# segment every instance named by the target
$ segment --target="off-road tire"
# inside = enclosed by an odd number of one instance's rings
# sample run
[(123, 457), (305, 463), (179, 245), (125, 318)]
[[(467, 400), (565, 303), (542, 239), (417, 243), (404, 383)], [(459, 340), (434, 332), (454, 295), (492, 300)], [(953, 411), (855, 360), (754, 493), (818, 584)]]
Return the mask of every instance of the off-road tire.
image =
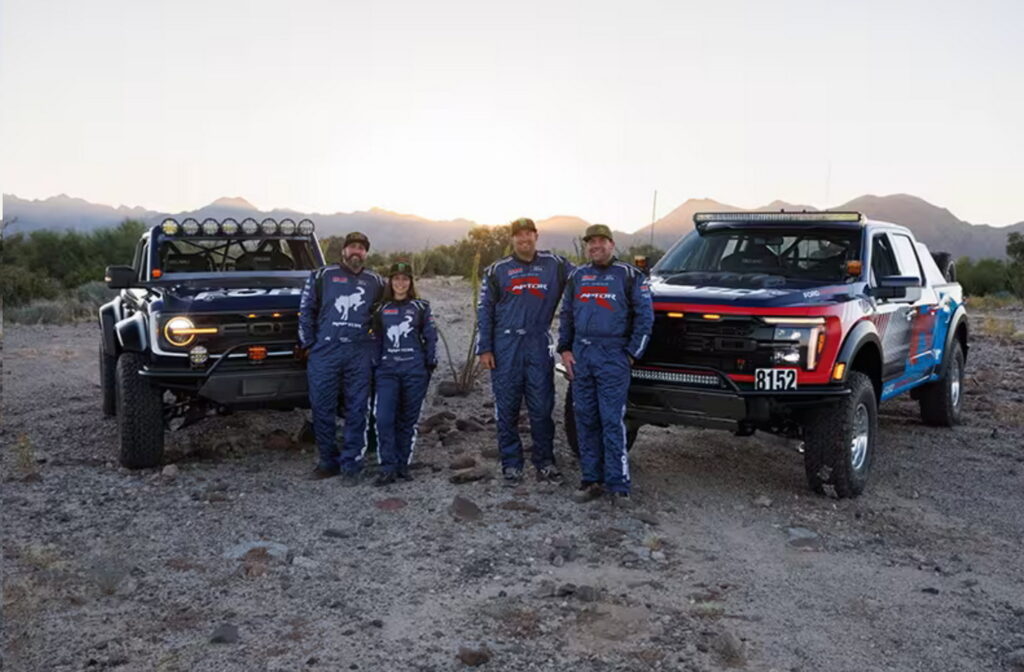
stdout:
[(102, 341), (99, 346), (99, 376), (101, 391), (102, 412), (104, 416), (109, 417), (116, 415), (116, 395), (115, 384), (117, 361), (117, 357), (106, 354)]
[[(574, 456), (579, 459), (579, 449), (572, 394), (571, 384), (567, 389), (565, 399), (563, 422), (565, 430), (567, 444)], [(639, 429), (639, 427), (627, 422), (626, 447), (627, 452), (630, 452), (636, 440)]]
[(925, 385), (921, 387), (919, 399), (920, 411), (923, 422), (928, 425), (935, 426), (950, 427), (959, 423), (963, 397), (963, 380), (965, 360), (962, 347), (956, 340), (946, 355), (950, 358), (946, 374), (942, 379)]
[(147, 379), (139, 374), (144, 359), (137, 353), (122, 353), (117, 361), (115, 390), (120, 438), (120, 462), (124, 467), (132, 469), (151, 468), (159, 465), (163, 457), (164, 437), (162, 394), (158, 388), (153, 387)]
[[(812, 491), (840, 498), (857, 497), (864, 490), (873, 459), (878, 428), (877, 398), (870, 377), (858, 371), (849, 373), (847, 384), (850, 394), (837, 403), (811, 412), (806, 419), (804, 429), (804, 462), (807, 481)], [(866, 438), (859, 443), (864, 451), (858, 460), (853, 449), (854, 438), (866, 428)]]
[(956, 281), (956, 264), (950, 253), (944, 252), (934, 252), (932, 257), (946, 281), (951, 283)]

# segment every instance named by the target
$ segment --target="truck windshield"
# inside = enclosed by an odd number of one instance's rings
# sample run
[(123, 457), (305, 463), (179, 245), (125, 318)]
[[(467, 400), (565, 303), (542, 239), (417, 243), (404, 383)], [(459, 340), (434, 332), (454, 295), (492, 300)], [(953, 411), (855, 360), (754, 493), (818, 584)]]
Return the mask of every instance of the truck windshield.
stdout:
[(312, 241), (308, 239), (268, 238), (212, 238), (164, 239), (159, 244), (159, 266), (165, 274), (258, 271), (288, 271), (311, 270), (318, 266), (312, 248)]
[(653, 270), (656, 275), (665, 276), (682, 273), (723, 273), (762, 276), (766, 275), (795, 280), (829, 282), (843, 282), (847, 281), (846, 262), (860, 259), (861, 230), (835, 228), (763, 229), (739, 227), (707, 231), (703, 235), (693, 232), (663, 258)]

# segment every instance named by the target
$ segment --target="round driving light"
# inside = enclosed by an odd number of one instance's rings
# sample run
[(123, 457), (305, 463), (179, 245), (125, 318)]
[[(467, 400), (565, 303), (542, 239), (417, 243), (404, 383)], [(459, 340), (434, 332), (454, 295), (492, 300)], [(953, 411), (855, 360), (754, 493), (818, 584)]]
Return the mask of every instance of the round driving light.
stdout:
[(193, 322), (189, 319), (182, 316), (171, 318), (165, 325), (164, 330), (164, 335), (166, 340), (173, 345), (180, 347), (188, 346), (195, 339), (194, 326)]
[(221, 222), (221, 231), (226, 235), (234, 235), (238, 232), (239, 228), (239, 224), (235, 219), (231, 218), (227, 218)]
[(197, 220), (193, 218), (186, 218), (181, 225), (182, 230), (185, 235), (194, 235), (199, 232), (200, 226)]
[(207, 218), (202, 223), (202, 230), (204, 235), (213, 236), (218, 234), (220, 230), (220, 226), (218, 221), (212, 218)]
[(278, 228), (278, 224), (274, 219), (270, 218), (266, 218), (261, 222), (260, 227), (261, 230), (264, 235), (272, 235), (277, 233)]
[(172, 236), (177, 235), (180, 229), (179, 223), (174, 218), (167, 218), (162, 222), (161, 227), (162, 232), (166, 235)]
[(313, 233), (314, 229), (314, 223), (309, 219), (302, 219), (298, 224), (298, 232), (302, 235), (309, 235)]
[(291, 219), (283, 219), (279, 224), (279, 230), (282, 235), (293, 235), (296, 230), (296, 223)]
[(190, 349), (189, 354), (189, 359), (191, 364), (196, 367), (203, 366), (209, 358), (208, 350), (204, 346), (198, 345)]
[(259, 225), (254, 218), (246, 218), (241, 224), (241, 228), (242, 232), (246, 235), (253, 235), (257, 233), (259, 229)]

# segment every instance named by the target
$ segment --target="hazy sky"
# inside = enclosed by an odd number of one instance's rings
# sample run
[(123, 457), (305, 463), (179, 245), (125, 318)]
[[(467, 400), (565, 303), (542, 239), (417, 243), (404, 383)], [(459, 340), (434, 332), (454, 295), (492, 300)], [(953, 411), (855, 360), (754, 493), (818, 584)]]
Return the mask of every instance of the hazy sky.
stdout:
[(437, 218), (465, 217), (492, 224), (523, 215), (573, 214), (632, 230), (650, 221), (652, 191), (658, 189), (659, 216), (689, 197), (708, 197), (751, 208), (777, 198), (820, 206), (835, 205), (860, 195), (905, 192), (920, 196), (974, 223), (1007, 224), (1024, 220), (1024, 5), (1016, 1), (830, 2), (532, 1), (494, 3), (477, 0), (199, 2), (2, 0), (1, 191), (35, 199), (63, 192), (100, 202), (174, 211), (199, 207), (222, 195), (243, 196), (259, 206), (330, 212), (380, 207)]

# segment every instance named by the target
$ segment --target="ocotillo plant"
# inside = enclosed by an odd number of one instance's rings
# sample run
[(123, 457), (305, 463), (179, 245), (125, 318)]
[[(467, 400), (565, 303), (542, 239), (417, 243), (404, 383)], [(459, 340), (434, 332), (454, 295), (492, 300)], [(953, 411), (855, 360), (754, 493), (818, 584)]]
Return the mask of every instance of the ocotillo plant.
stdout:
[(473, 325), (466, 351), (466, 358), (460, 370), (456, 370), (447, 340), (442, 330), (437, 329), (445, 348), (454, 383), (459, 394), (464, 395), (469, 393), (480, 371), (479, 365), (475, 352), (475, 345), (478, 329), (477, 312), (481, 280), (479, 274), (479, 269), (481, 258), (480, 250), (478, 248), (473, 259), (471, 278), (473, 297)]

